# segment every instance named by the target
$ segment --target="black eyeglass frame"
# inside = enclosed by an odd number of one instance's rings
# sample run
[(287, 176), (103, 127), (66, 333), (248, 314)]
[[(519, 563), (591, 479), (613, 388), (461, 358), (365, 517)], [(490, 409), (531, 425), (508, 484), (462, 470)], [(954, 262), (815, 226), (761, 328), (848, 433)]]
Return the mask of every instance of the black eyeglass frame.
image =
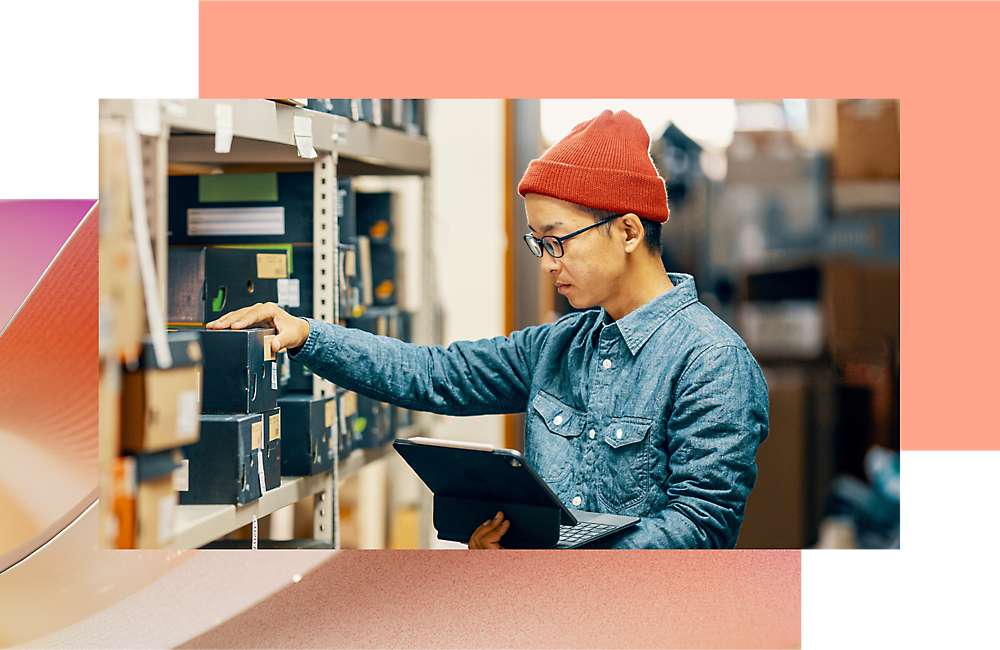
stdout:
[[(538, 258), (542, 258), (543, 250), (548, 253), (555, 259), (561, 258), (564, 254), (563, 242), (589, 230), (624, 216), (629, 213), (620, 213), (612, 216), (569, 234), (561, 237), (557, 237), (552, 235), (547, 235), (540, 238), (536, 238), (530, 233), (525, 234), (523, 238), (530, 251)], [(556, 247), (558, 247), (559, 255), (555, 254)]]

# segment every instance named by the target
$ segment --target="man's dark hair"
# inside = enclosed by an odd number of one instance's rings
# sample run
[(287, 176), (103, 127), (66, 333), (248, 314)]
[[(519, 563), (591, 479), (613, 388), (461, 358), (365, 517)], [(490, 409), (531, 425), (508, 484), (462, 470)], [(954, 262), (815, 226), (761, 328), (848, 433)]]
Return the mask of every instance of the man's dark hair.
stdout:
[[(661, 235), (662, 223), (650, 220), (640, 217), (640, 221), (643, 227), (648, 250), (655, 255), (659, 256), (662, 252)], [(587, 206), (577, 205), (578, 208), (593, 218), (596, 223), (619, 213), (601, 210)], [(613, 222), (608, 222), (597, 229), (604, 231), (606, 235), (610, 237)]]

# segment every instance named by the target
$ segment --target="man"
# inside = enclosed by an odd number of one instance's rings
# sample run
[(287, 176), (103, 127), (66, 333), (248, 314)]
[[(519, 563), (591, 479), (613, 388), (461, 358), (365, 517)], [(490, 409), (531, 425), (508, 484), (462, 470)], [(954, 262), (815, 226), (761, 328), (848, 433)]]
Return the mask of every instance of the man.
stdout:
[[(593, 548), (734, 548), (746, 501), (756, 479), (755, 452), (767, 435), (768, 392), (759, 367), (738, 335), (698, 302), (693, 277), (665, 272), (659, 254), (659, 228), (669, 215), (665, 185), (648, 155), (649, 137), (640, 121), (625, 111), (604, 113), (575, 127), (570, 134), (530, 164), (520, 184), (531, 232), (524, 239), (560, 292), (578, 311), (554, 323), (528, 328), (505, 337), (455, 343), (448, 347), (423, 347), (286, 314), (272, 304), (258, 305), (226, 315), (208, 326), (242, 328), (264, 321), (278, 328), (274, 348), (288, 347), (292, 356), (337, 385), (406, 408), (452, 415), (527, 412), (524, 454), (568, 508), (640, 517), (638, 525), (592, 543)], [(469, 548), (499, 548), (510, 523), (500, 514), (474, 531)]]

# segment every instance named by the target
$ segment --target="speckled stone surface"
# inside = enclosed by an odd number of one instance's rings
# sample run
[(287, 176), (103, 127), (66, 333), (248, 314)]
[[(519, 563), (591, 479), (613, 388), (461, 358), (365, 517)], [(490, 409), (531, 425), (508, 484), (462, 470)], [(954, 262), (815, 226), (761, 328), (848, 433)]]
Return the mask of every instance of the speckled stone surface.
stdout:
[(293, 584), (179, 648), (615, 648), (792, 648), (801, 644), (801, 553), (797, 551), (342, 551)]

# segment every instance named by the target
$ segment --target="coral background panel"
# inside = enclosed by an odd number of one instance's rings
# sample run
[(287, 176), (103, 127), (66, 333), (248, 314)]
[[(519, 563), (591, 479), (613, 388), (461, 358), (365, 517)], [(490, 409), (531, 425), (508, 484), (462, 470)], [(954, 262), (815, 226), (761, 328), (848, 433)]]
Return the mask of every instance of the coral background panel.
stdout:
[(797, 551), (517, 551), (497, 553), (469, 551), (342, 551), (296, 582), (180, 648), (416, 648), (611, 648), (791, 648), (800, 644), (801, 590), (801, 553)]

